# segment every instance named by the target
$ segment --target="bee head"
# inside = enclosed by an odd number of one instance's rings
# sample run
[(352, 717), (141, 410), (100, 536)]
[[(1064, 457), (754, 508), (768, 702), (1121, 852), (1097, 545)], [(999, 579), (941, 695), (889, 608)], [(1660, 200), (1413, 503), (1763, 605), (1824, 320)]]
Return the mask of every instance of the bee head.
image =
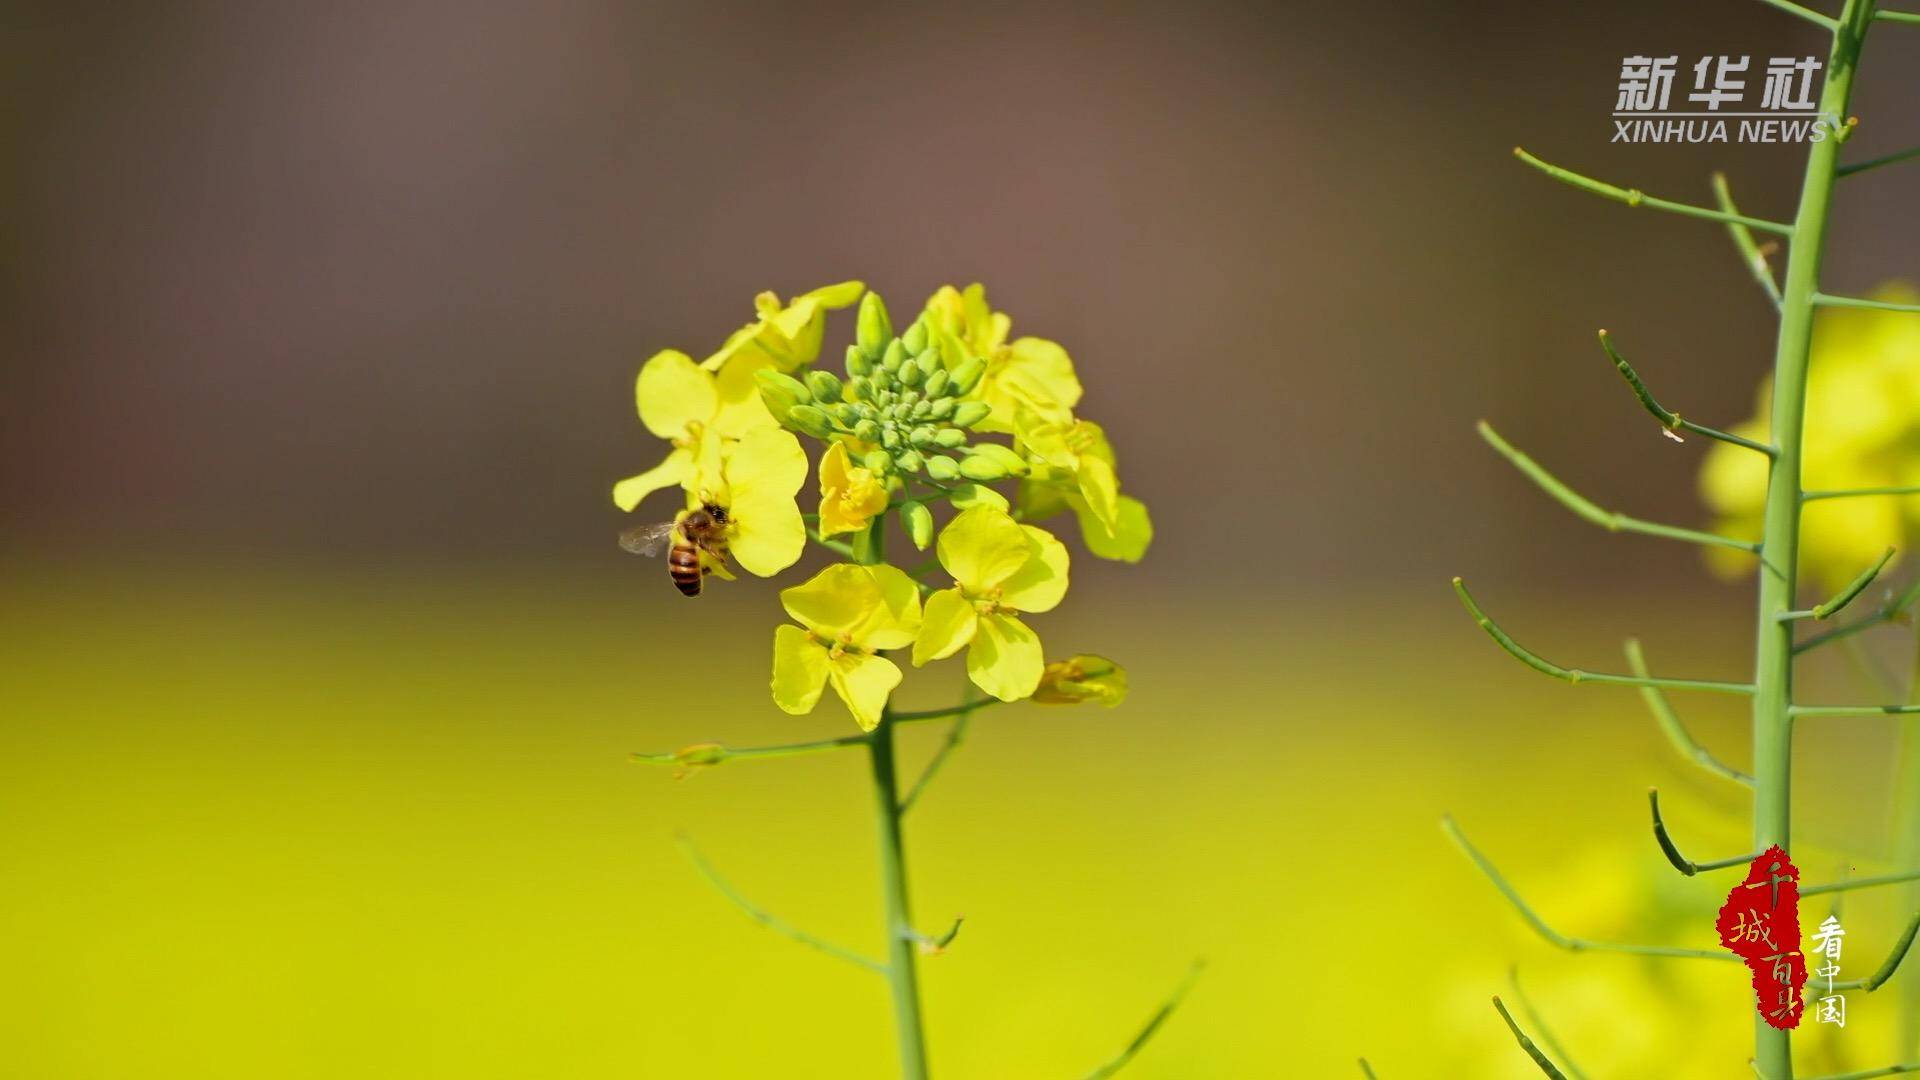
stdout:
[(711, 518), (716, 525), (725, 527), (729, 522), (728, 511), (723, 507), (713, 503), (705, 503), (702, 508)]

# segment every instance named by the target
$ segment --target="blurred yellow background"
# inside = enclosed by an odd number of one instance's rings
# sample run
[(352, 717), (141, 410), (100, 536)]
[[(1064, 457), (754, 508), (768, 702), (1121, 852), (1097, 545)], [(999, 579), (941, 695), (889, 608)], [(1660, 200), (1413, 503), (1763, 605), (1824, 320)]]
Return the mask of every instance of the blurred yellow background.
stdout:
[[(567, 2), (12, 8), (0, 37), (3, 132), (0, 441), (0, 1075), (11, 1077), (885, 1077), (894, 1061), (884, 985), (756, 926), (697, 877), (672, 842), (685, 829), (744, 894), (827, 938), (875, 950), (879, 902), (865, 774), (858, 753), (730, 764), (679, 781), (624, 756), (714, 739), (738, 746), (850, 733), (838, 705), (787, 718), (765, 692), (776, 585), (742, 581), (691, 604), (616, 547), (607, 487), (657, 455), (632, 415), (631, 379), (656, 348), (704, 353), (752, 315), (750, 297), (860, 276), (905, 311), (940, 284), (984, 280), (1016, 330), (1064, 342), (1160, 536), (1141, 566), (1077, 564), (1069, 602), (1033, 624), (1054, 653), (1103, 652), (1128, 665), (1134, 696), (1118, 711), (1017, 707), (987, 712), (907, 825), (916, 910), (927, 929), (967, 916), (953, 948), (923, 964), (931, 1053), (940, 1078), (1077, 1077), (1121, 1048), (1198, 957), (1208, 970), (1126, 1077), (1354, 1076), (1364, 1053), (1384, 1078), (1536, 1076), (1490, 1008), (1514, 964), (1540, 1017), (1590, 1076), (1746, 1076), (1749, 992), (1739, 966), (1559, 953), (1533, 935), (1439, 832), (1446, 811), (1567, 934), (1705, 946), (1726, 881), (1675, 875), (1649, 836), (1644, 789), (1657, 783), (1682, 850), (1700, 860), (1745, 850), (1743, 793), (1679, 762), (1630, 690), (1549, 683), (1502, 656), (1459, 611), (1446, 582), (1462, 572), (1501, 621), (1548, 658), (1609, 670), (1633, 633), (1661, 672), (1738, 679), (1749, 669), (1749, 590), (1709, 582), (1692, 550), (1594, 531), (1535, 493), (1471, 433), (1481, 415), (1600, 505), (1695, 526), (1701, 446), (1663, 440), (1592, 343), (1605, 325), (1667, 404), (1709, 424), (1745, 417), (1772, 343), (1771, 315), (1719, 229), (1587, 200), (1511, 163), (1510, 145), (1661, 195), (1699, 200), (1722, 167), (1748, 213), (1780, 215), (1801, 162), (1791, 146), (1609, 146), (1607, 117), (1623, 55), (1814, 52), (1818, 33), (1752, 2), (1116, 6), (1088, 10)], [(1884, 860), (1890, 723), (1830, 721), (1802, 731), (1795, 832), (1810, 879)], [(1829, 287), (1848, 294), (1917, 269), (1911, 176), (1890, 168), (1850, 181), (1830, 234)], [(1887, 35), (1869, 50), (1858, 155), (1920, 144), (1920, 35)], [(1810, 1072), (1888, 1062), (1896, 998), (1858, 998), (1848, 1027), (1795, 1040)], [(1897, 897), (1849, 899), (1849, 976), (1885, 955)], [(1739, 701), (1676, 698), (1700, 737), (1735, 764), (1747, 760)], [(959, 674), (954, 664), (911, 679), (905, 705), (944, 705)], [(1845, 665), (1822, 660), (1807, 693), (1859, 697)], [(904, 737), (911, 764), (939, 743), (931, 724)]]

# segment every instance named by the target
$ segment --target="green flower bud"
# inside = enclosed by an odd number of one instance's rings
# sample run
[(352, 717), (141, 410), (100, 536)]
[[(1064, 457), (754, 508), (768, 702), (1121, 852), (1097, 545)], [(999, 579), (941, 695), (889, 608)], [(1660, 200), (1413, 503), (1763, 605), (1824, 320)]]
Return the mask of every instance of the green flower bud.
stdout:
[(996, 443), (982, 443), (971, 448), (971, 453), (978, 456), (983, 456), (998, 462), (1004, 470), (1006, 475), (1015, 476), (1025, 476), (1031, 469), (1025, 458), (1008, 446)]
[(925, 374), (917, 364), (903, 364), (897, 374), (901, 383), (908, 387), (918, 387), (925, 378)]
[(1009, 474), (1002, 463), (985, 455), (974, 453), (962, 459), (959, 464), (959, 470), (962, 475), (972, 480), (983, 482), (991, 482), (1003, 479)]
[(909, 449), (902, 452), (895, 459), (896, 466), (901, 470), (908, 473), (917, 473), (923, 462), (921, 454), (914, 450)]
[(945, 396), (951, 382), (951, 374), (943, 368), (929, 374), (925, 384), (925, 392), (928, 398), (936, 399)]
[(912, 428), (907, 437), (913, 446), (923, 448), (934, 445), (935, 441), (936, 431), (931, 425), (922, 425)]
[(940, 481), (951, 481), (957, 479), (960, 474), (958, 463), (951, 458), (946, 456), (934, 454), (926, 457), (925, 463), (926, 471), (931, 478)]
[(823, 369), (815, 369), (807, 373), (806, 384), (818, 402), (840, 402), (844, 395), (844, 388), (840, 380), (830, 372)]
[(881, 361), (881, 368), (890, 374), (898, 372), (905, 362), (908, 356), (905, 346), (896, 339), (886, 345)]
[(892, 458), (885, 450), (875, 449), (865, 454), (862, 459), (862, 465), (877, 476), (888, 475), (892, 470)]
[(888, 449), (896, 449), (901, 445), (902, 439), (898, 429), (888, 425), (882, 429), (880, 442)]
[(843, 426), (850, 428), (857, 424), (861, 419), (857, 406), (851, 403), (843, 403), (833, 407), (832, 414), (839, 422)]
[(918, 550), (925, 550), (932, 540), (934, 523), (931, 512), (923, 503), (911, 502), (902, 505), (899, 511), (900, 522), (905, 533)]
[(888, 340), (893, 337), (892, 327), (885, 305), (878, 293), (869, 291), (863, 298), (858, 311), (856, 340), (860, 348), (871, 354), (876, 354), (886, 347)]
[(903, 421), (910, 418), (911, 410), (911, 405), (904, 402), (893, 404), (889, 409), (889, 414), (893, 419)]
[(924, 400), (914, 402), (911, 411), (911, 417), (916, 420), (926, 418), (931, 410), (931, 402)]
[(930, 417), (937, 420), (946, 420), (952, 417), (955, 411), (956, 403), (954, 399), (948, 397), (931, 402), (929, 412)]
[(951, 391), (957, 395), (969, 394), (977, 385), (986, 370), (986, 362), (978, 357), (968, 359), (953, 369)]
[(864, 377), (856, 376), (847, 380), (846, 387), (848, 392), (854, 401), (863, 401), (869, 399), (873, 392), (872, 382)]
[(825, 411), (814, 405), (795, 405), (788, 412), (789, 425), (816, 438), (827, 439), (834, 433), (833, 423)]
[(956, 404), (952, 416), (952, 423), (956, 426), (963, 428), (971, 427), (985, 419), (991, 412), (991, 405), (982, 401), (967, 401)]
[(775, 400), (779, 400), (784, 408), (797, 404), (806, 404), (812, 401), (811, 392), (800, 381), (771, 368), (764, 368), (756, 372), (754, 376), (763, 396), (771, 407)]
[(850, 376), (864, 376), (870, 374), (874, 367), (872, 359), (857, 344), (848, 346), (846, 353), (845, 367)]
[(928, 339), (928, 329), (924, 312), (908, 329), (902, 336), (902, 341), (909, 352), (917, 354), (927, 347)]
[(877, 421), (879, 418), (879, 411), (874, 405), (865, 403), (856, 405), (856, 413), (861, 420), (868, 420)]
[(918, 390), (908, 389), (900, 392), (899, 397), (900, 402), (910, 405), (912, 405), (922, 400), (922, 395)]
[(959, 428), (939, 428), (934, 434), (935, 444), (943, 448), (954, 449), (964, 446), (967, 440), (967, 433)]
[(853, 433), (856, 438), (866, 442), (877, 442), (881, 436), (881, 428), (873, 419), (861, 419), (854, 426)]
[(942, 370), (942, 366), (938, 349), (929, 348), (916, 354), (915, 363), (923, 375), (929, 377), (937, 371)]

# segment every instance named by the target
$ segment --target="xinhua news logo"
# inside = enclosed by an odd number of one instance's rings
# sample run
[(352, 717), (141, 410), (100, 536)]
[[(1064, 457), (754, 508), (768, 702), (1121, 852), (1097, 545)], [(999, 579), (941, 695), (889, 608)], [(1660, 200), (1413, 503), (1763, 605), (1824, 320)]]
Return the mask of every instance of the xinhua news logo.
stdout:
[[(1679, 69), (1679, 56), (1654, 57), (1639, 55), (1622, 58), (1611, 142), (1642, 143), (1684, 142), (1799, 143), (1819, 142), (1838, 131), (1838, 117), (1820, 113), (1814, 95), (1822, 62), (1815, 57), (1775, 57), (1766, 59), (1764, 73), (1753, 70), (1750, 56), (1704, 56), (1691, 66), (1691, 90), (1676, 104), (1674, 86)], [(1749, 90), (1750, 83), (1757, 83), (1757, 93)]]

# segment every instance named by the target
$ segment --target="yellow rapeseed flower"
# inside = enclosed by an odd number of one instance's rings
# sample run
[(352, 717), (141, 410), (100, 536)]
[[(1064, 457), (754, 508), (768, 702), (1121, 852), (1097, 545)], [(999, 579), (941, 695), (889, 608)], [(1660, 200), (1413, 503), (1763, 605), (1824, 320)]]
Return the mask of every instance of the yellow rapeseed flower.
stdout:
[(988, 417), (972, 426), (978, 431), (1009, 433), (1020, 410), (1027, 410), (1048, 421), (1067, 422), (1083, 391), (1066, 350), (1054, 341), (1033, 337), (1023, 337), (1007, 342), (1011, 321), (1007, 314), (990, 311), (982, 285), (976, 283), (961, 291), (945, 285), (928, 300), (927, 309), (933, 329), (937, 332), (947, 367), (954, 368), (969, 357), (984, 360), (987, 368), (969, 395), (992, 406)]
[(874, 517), (885, 512), (889, 502), (888, 488), (870, 469), (853, 465), (845, 441), (836, 441), (826, 450), (819, 467), (821, 497), (818, 526), (823, 537), (866, 529)]
[(917, 667), (968, 648), (967, 665), (970, 679), (978, 688), (1005, 702), (1030, 697), (1040, 683), (1045, 663), (1040, 640), (1017, 615), (1049, 611), (1061, 601), (1068, 587), (1069, 557), (1066, 547), (1045, 530), (1016, 522), (1005, 510), (978, 505), (957, 515), (941, 533), (937, 543), (937, 559), (957, 584), (929, 596), (912, 659)]
[(737, 413), (765, 413), (753, 375), (768, 366), (788, 375), (814, 361), (820, 352), (827, 312), (856, 304), (866, 289), (862, 282), (849, 281), (812, 290), (783, 305), (776, 294), (765, 291), (754, 298), (758, 318), (734, 333), (700, 366), (716, 373), (722, 414), (730, 419)]
[(795, 715), (810, 713), (830, 683), (863, 731), (876, 728), (891, 692), (904, 678), (898, 666), (877, 652), (906, 646), (914, 640), (922, 615), (918, 586), (902, 571), (888, 564), (864, 565), (845, 563), (826, 568), (805, 584), (781, 591), (784, 609), (800, 626), (786, 624), (776, 628), (771, 686), (773, 699), (782, 710)]
[(1107, 707), (1117, 706), (1126, 698), (1128, 687), (1125, 668), (1104, 657), (1084, 654), (1047, 664), (1037, 688), (1030, 699), (1036, 703), (1051, 704), (1078, 704), (1093, 700)]

